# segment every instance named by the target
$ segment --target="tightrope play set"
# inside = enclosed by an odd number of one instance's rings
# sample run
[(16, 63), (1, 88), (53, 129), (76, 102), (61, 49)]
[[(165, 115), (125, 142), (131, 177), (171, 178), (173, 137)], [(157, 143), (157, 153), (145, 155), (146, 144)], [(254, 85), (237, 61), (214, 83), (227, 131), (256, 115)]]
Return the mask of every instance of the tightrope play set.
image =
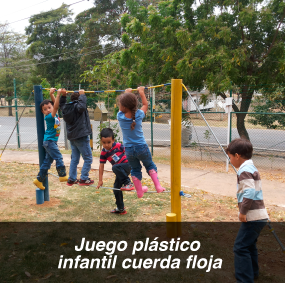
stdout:
[[(181, 197), (191, 198), (191, 195), (184, 193), (181, 189), (181, 142), (182, 102), (182, 89), (184, 88), (195, 107), (205, 122), (210, 131), (222, 150), (227, 160), (227, 164), (231, 164), (235, 172), (237, 173), (236, 168), (229, 162), (229, 158), (221, 144), (194, 100), (186, 87), (182, 82), (182, 79), (172, 79), (170, 83), (147, 87), (144, 88), (147, 89), (158, 88), (171, 85), (171, 141), (170, 145), (171, 149), (171, 178), (170, 191), (164, 191), (164, 193), (171, 193), (171, 212), (166, 214), (167, 230), (167, 236), (171, 238), (175, 238), (181, 235)], [(43, 100), (43, 90), (51, 90), (48, 88), (43, 88), (39, 85), (35, 85), (33, 90), (35, 103), (38, 147), (39, 157), (39, 166), (41, 166), (45, 156), (45, 151), (42, 146), (45, 132), (44, 121), (44, 116), (40, 108), (40, 104)], [(48, 175), (43, 182), (45, 190), (36, 189), (36, 200), (37, 204), (41, 204), (45, 201), (50, 201), (49, 194)], [(285, 252), (285, 248), (277, 236), (269, 221), (268, 226), (276, 239), (284, 254)], [(109, 93), (124, 92), (124, 90), (102, 90), (98, 91), (85, 91), (85, 93)], [(21, 114), (0, 156), (0, 160), (3, 153), (12, 135), (20, 120), (22, 115)], [(102, 189), (119, 190), (119, 188), (101, 187)], [(231, 107), (231, 101), (228, 101), (228, 106)], [(157, 193), (154, 191), (149, 191), (146, 193)], [(72, 93), (75, 91), (67, 91), (67, 93)], [(59, 177), (51, 173), (48, 174)], [(94, 184), (90, 186), (96, 187)], [(136, 88), (131, 90), (136, 91)]]

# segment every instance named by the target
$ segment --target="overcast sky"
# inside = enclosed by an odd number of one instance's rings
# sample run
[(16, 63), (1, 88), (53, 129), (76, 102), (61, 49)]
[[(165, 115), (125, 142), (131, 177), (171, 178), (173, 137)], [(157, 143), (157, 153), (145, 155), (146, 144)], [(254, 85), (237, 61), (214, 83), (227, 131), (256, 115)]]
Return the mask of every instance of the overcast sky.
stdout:
[[(0, 24), (10, 23), (9, 30), (25, 34), (25, 29), (29, 24), (29, 19), (21, 21), (16, 23), (12, 23), (13, 22), (30, 17), (35, 14), (36, 14), (58, 8), (60, 7), (62, 3), (66, 4), (70, 4), (75, 3), (82, 0), (66, 0), (62, 1), (54, 0), (1, 0), (0, 19)], [(93, 0), (85, 1), (70, 6), (70, 8), (74, 14), (74, 16), (85, 10), (86, 10), (94, 6), (93, 4)]]

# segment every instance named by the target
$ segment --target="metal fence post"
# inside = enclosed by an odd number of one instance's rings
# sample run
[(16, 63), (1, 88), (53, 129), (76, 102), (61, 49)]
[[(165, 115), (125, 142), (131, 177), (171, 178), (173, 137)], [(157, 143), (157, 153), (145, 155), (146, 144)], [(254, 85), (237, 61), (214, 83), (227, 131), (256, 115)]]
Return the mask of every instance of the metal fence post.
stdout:
[[(39, 162), (39, 166), (41, 166), (44, 160), (45, 156), (45, 150), (43, 147), (43, 143), (45, 131), (44, 116), (40, 108), (40, 104), (43, 100), (42, 86), (40, 85), (35, 85), (34, 88), (35, 107), (36, 117), (37, 132), (38, 138), (38, 144)], [(48, 181), (48, 177), (47, 175), (45, 179), (43, 182), (44, 188), (45, 186), (44, 195), (44, 201), (49, 201), (49, 194)]]
[(152, 95), (150, 98), (150, 103), (151, 105), (150, 104), (151, 111), (150, 109), (151, 115), (151, 154), (153, 157), (153, 104)]
[[(228, 97), (230, 98), (226, 98), (226, 108), (225, 110), (228, 115), (228, 119), (227, 134), (227, 145), (229, 145), (230, 141), (231, 123), (231, 113), (230, 115), (232, 108), (232, 96)], [(226, 172), (228, 172), (229, 168), (229, 158), (227, 158), (226, 161)]]
[(16, 80), (14, 77), (13, 82), (14, 86), (14, 90), (15, 106), (15, 115), (16, 119), (17, 135), (17, 145), (19, 149), (21, 147), (20, 142), (19, 126), (18, 113), (17, 100), (16, 85)]
[(65, 150), (69, 150), (71, 148), (70, 143), (71, 142), (67, 139), (67, 135), (66, 124), (65, 122), (62, 118), (61, 122), (63, 126), (64, 132), (64, 140)]
[(235, 112), (230, 112), (230, 135), (229, 142), (233, 141), (232, 140), (232, 114)]
[[(91, 126), (90, 142), (90, 146), (92, 151), (93, 151), (93, 128), (92, 124), (90, 124)], [(110, 124), (110, 121), (109, 122)]]

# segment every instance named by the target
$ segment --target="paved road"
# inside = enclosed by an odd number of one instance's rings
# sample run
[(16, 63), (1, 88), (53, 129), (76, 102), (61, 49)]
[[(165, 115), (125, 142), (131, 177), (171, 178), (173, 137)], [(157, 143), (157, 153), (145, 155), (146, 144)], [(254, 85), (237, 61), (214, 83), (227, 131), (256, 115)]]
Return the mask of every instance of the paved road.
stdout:
[[(266, 148), (285, 151), (285, 131), (279, 130), (272, 130), (250, 129), (248, 131), (252, 142), (255, 148)], [(20, 134), (21, 144), (23, 148), (28, 147), (30, 143), (36, 144), (37, 137), (36, 128), (36, 119), (32, 117), (23, 117), (20, 121)], [(170, 126), (167, 124), (153, 124), (154, 132), (153, 136), (155, 145), (170, 145)], [(0, 147), (3, 147), (7, 141), (15, 125), (15, 117), (0, 117)], [(194, 126), (192, 133), (192, 142), (203, 143), (207, 144), (209, 143), (218, 144), (211, 133), (208, 140), (205, 137), (205, 132), (209, 129), (205, 126)], [(211, 127), (221, 144), (226, 144), (227, 129), (219, 127)], [(146, 140), (150, 143), (151, 135), (151, 124), (148, 122), (143, 124), (143, 128)], [(99, 121), (91, 121), (93, 125), (93, 131), (94, 143), (98, 133), (97, 129), (99, 125)], [(9, 147), (17, 146), (16, 129), (9, 143)], [(59, 144), (64, 144), (64, 131), (63, 128), (59, 140)], [(233, 129), (232, 138), (238, 137), (237, 129)], [(122, 140), (121, 133), (120, 136)]]

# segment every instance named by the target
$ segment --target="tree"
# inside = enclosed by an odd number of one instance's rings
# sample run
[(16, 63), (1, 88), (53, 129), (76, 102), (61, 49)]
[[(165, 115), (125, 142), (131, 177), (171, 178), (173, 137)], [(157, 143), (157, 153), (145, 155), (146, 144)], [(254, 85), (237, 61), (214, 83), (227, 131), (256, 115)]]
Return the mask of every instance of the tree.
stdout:
[(242, 99), (240, 107), (233, 103), (234, 112), (243, 112), (237, 115), (237, 127), (240, 137), (249, 138), (245, 125), (245, 118), (251, 103), (254, 91), (260, 88), (261, 84), (283, 83), (285, 71), (285, 48), (284, 44), (285, 26), (283, 22), (285, 15), (285, 3), (281, 0), (270, 0), (266, 1), (256, 0), (224, 0), (204, 1), (184, 0), (162, 1), (156, 6), (139, 7), (135, 0), (128, 0), (128, 8), (131, 14), (123, 14), (121, 22), (126, 32), (121, 37), (127, 48), (122, 52), (121, 61), (122, 65), (135, 73), (138, 79), (144, 82), (163, 83), (173, 78), (182, 78), (184, 83), (194, 90), (200, 90), (204, 88), (225, 98), (229, 90), (236, 89), (240, 92)]
[(95, 0), (94, 3), (95, 7), (81, 13), (77, 16), (75, 21), (81, 29), (82, 33), (81, 39), (84, 46), (82, 50), (83, 56), (81, 57), (80, 64), (84, 69), (93, 67), (96, 62), (115, 50), (122, 48), (122, 45), (120, 39), (121, 34), (120, 15), (126, 11), (125, 0)]
[[(83, 55), (81, 58), (80, 63), (83, 69), (91, 69), (97, 64), (97, 60), (101, 60), (107, 55), (123, 48), (124, 46), (121, 40), (121, 25), (120, 21), (121, 15), (127, 12), (126, 0), (94, 0), (94, 7), (79, 14), (76, 18), (75, 23), (80, 27), (82, 35), (81, 40), (84, 46), (82, 50)], [(140, 5), (146, 6), (152, 2), (159, 2), (152, 0), (139, 0), (136, 2)]]
[[(255, 125), (265, 126), (269, 129), (275, 129), (279, 128), (284, 129), (285, 125), (285, 94), (284, 96), (285, 90), (283, 85), (275, 86), (274, 84), (273, 87), (274, 91), (272, 91), (272, 84), (269, 88), (264, 88), (260, 90), (263, 95), (254, 99), (252, 106), (254, 110), (257, 114), (250, 114), (251, 119), (249, 119), (249, 122)], [(269, 114), (261, 114), (263, 113), (271, 113)]]
[(26, 33), (28, 36), (27, 44), (30, 44), (27, 52), (30, 58), (34, 59), (36, 63), (35, 73), (42, 78), (46, 78), (52, 86), (59, 82), (67, 86), (73, 87), (72, 83), (78, 80), (80, 72), (79, 63), (79, 54), (82, 46), (80, 40), (81, 33), (79, 27), (72, 22), (71, 16), (72, 14), (64, 3), (60, 8), (32, 16), (29, 20), (30, 24), (26, 29)]
[[(26, 43), (25, 45), (26, 37), (23, 35), (9, 30), (5, 24), (0, 27), (0, 92), (5, 98), (8, 102), (8, 105), (11, 106), (14, 98), (14, 90), (13, 79), (16, 78), (18, 83), (22, 83), (28, 79), (30, 72), (28, 67), (24, 73), (20, 66), (24, 64), (25, 55)], [(10, 106), (8, 112), (10, 117), (12, 115), (12, 109)]]

